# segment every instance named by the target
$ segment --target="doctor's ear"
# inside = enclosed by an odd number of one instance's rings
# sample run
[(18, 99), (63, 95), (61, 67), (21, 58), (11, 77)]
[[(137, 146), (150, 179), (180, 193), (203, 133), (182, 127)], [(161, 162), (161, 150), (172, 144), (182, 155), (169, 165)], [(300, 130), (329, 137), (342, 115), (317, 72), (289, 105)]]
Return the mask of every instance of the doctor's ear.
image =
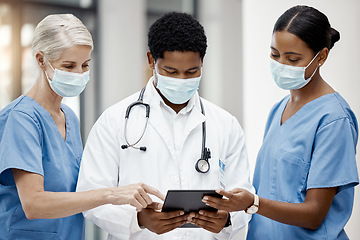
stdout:
[(37, 52), (35, 56), (36, 60), (37, 63), (42, 70), (45, 70), (45, 60), (44, 56), (42, 52)]
[(329, 53), (329, 49), (328, 48), (324, 48), (320, 51), (319, 56), (318, 65), (319, 67), (323, 65), (325, 62), (327, 58)]
[(151, 53), (150, 54), (150, 50), (148, 50), (147, 53), (147, 57), (148, 63), (150, 68), (153, 69), (155, 68), (155, 61)]

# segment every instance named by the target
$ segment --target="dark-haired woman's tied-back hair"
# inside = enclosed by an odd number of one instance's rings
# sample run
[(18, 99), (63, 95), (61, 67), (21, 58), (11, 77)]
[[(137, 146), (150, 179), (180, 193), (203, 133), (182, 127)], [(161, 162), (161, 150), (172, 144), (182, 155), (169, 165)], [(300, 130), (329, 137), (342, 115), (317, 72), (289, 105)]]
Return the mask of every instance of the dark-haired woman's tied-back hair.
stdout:
[(331, 27), (327, 17), (322, 13), (316, 9), (312, 7), (306, 6), (294, 6), (283, 13), (279, 18), (275, 24), (273, 31), (274, 34), (277, 31), (286, 31), (295, 35), (301, 39), (316, 53), (326, 47), (330, 50), (334, 46), (335, 42), (339, 41), (340, 37), (339, 32)]

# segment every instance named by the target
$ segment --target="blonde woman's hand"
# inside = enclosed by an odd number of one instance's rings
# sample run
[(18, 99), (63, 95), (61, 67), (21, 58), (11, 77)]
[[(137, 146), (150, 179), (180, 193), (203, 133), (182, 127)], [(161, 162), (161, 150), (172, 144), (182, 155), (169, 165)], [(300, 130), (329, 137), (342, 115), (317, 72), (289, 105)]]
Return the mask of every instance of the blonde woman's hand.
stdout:
[(144, 208), (149, 207), (158, 208), (161, 203), (154, 203), (149, 195), (150, 194), (155, 196), (164, 201), (165, 197), (160, 191), (154, 188), (143, 183), (134, 184), (113, 188), (111, 188), (110, 199), (110, 203), (116, 205), (130, 204), (135, 207), (137, 211), (141, 211)]

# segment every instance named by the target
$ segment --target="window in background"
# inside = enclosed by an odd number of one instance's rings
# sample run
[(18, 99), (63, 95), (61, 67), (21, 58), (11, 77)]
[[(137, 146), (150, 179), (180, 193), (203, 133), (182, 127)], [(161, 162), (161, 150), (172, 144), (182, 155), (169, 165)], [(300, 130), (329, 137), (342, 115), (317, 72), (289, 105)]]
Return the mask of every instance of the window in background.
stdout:
[[(15, 1), (7, 0), (0, 0), (0, 94), (0, 110), (10, 102), (22, 94), (26, 93), (33, 85), (39, 73), (34, 57), (32, 55), (31, 47), (34, 29), (39, 22), (46, 16), (50, 14), (65, 13), (71, 13), (78, 17), (87, 27), (94, 37), (96, 28), (96, 13), (95, 0), (19, 0)], [(64, 98), (63, 102), (70, 106), (80, 119), (80, 101), (81, 97), (74, 97), (72, 98)], [(94, 63), (95, 54), (93, 52), (92, 57)], [(91, 79), (94, 79), (93, 74), (93, 70)]]
[(30, 0), (26, 0), (23, 2), (34, 2), (50, 4), (55, 5), (68, 6), (72, 7), (88, 9), (94, 7), (95, 7), (95, 0)]
[(159, 17), (164, 13), (173, 11), (184, 12), (188, 13), (196, 17), (197, 0), (180, 0), (182, 1), (176, 0), (147, 0), (148, 23), (148, 27)]
[(12, 56), (12, 44), (11, 46), (12, 38), (11, 11), (11, 8), (9, 4), (0, 3), (0, 59), (0, 108), (2, 108), (8, 103), (12, 100), (13, 91), (12, 82), (12, 74), (11, 70)]

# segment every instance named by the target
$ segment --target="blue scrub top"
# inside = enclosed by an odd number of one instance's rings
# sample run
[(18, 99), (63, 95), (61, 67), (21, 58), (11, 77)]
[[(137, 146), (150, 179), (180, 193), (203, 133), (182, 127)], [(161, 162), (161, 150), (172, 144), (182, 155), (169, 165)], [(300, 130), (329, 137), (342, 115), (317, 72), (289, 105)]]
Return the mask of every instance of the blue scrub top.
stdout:
[(78, 240), (84, 238), (84, 220), (81, 213), (69, 217), (56, 219), (42, 219), (28, 220), (23, 211), (17, 191), (11, 169), (15, 168), (42, 175), (44, 179), (44, 191), (61, 192), (75, 192), (82, 151), (82, 144), (80, 136), (78, 119), (71, 109), (62, 103), (61, 107), (66, 119), (66, 140), (64, 140), (50, 114), (34, 100), (27, 96), (21, 96), (6, 107), (0, 112), (0, 223), (0, 240), (6, 240), (30, 240), (37, 239), (46, 240), (50, 239), (65, 240)]
[(311, 230), (295, 226), (283, 224), (255, 213), (249, 225), (247, 240), (266, 239), (270, 240), (293, 239), (348, 239), (344, 227), (350, 217), (352, 211), (354, 195), (354, 187), (359, 183), (355, 155), (358, 136), (358, 127), (356, 118), (349, 106), (339, 93), (330, 93), (308, 103), (281, 125), (281, 117), (290, 96), (285, 97), (282, 101), (274, 106), (270, 113), (266, 127), (262, 146), (258, 154), (253, 183), (258, 195), (264, 198), (291, 203), (303, 203), (308, 189), (338, 187), (337, 193), (325, 219), (317, 230)]

